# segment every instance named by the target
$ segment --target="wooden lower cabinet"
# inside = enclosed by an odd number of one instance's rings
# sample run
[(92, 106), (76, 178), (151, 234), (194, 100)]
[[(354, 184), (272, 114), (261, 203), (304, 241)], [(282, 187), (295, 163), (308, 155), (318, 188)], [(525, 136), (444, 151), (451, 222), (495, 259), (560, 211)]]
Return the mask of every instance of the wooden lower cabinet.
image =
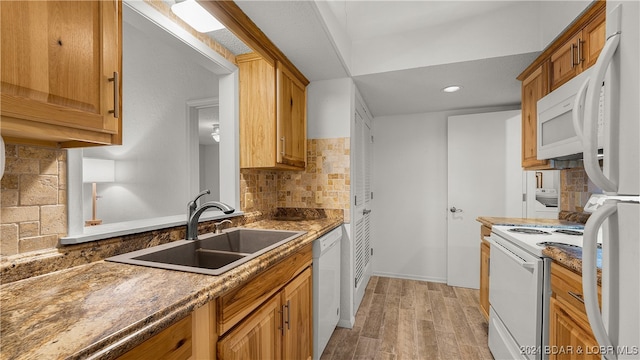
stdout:
[[(588, 321), (582, 298), (582, 283), (580, 275), (554, 262), (551, 267), (551, 280), (552, 296), (550, 300), (550, 308), (549, 315), (550, 319), (549, 338), (549, 360), (572, 359), (598, 359), (602, 358), (598, 352), (598, 346)], [(597, 294), (600, 298), (600, 287)]]
[(255, 359), (278, 359), (282, 358), (282, 338), (281, 334), (282, 320), (281, 301), (279, 297), (275, 296), (261, 307), (254, 313), (242, 322), (218, 343), (218, 355), (219, 359), (232, 360)]
[(192, 316), (189, 315), (146, 341), (118, 358), (118, 360), (132, 360), (143, 359), (166, 360), (185, 360), (191, 358), (192, 352)]
[(489, 315), (489, 309), (490, 305), (489, 300), (489, 277), (490, 255), (490, 246), (489, 242), (483, 239), (481, 243), (480, 252), (480, 292), (479, 296), (480, 302), (480, 308), (482, 313), (488, 321)]
[(596, 360), (601, 358), (599, 354), (593, 350), (598, 348), (598, 344), (592, 334), (590, 327), (582, 321), (580, 315), (571, 310), (571, 307), (566, 305), (552, 297), (550, 304), (550, 337), (549, 341), (550, 349), (549, 359), (592, 359)]
[(311, 268), (308, 268), (282, 290), (282, 297), (284, 322), (283, 339), (283, 359), (290, 359), (294, 360), (303, 359), (311, 359), (313, 339), (312, 338), (312, 285)]
[(218, 358), (226, 360), (255, 359), (311, 359), (312, 353), (312, 315), (311, 298), (312, 294), (311, 279), (311, 268), (308, 268), (299, 275), (248, 317), (235, 327), (218, 342)]

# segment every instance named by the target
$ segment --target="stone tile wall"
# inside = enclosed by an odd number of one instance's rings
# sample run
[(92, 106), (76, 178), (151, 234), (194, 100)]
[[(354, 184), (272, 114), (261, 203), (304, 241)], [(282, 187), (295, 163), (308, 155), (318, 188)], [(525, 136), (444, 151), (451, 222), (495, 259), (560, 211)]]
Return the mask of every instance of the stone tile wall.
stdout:
[(54, 149), (12, 144), (5, 144), (6, 162), (5, 172), (1, 180), (0, 235), (0, 256), (12, 255), (56, 247), (59, 237), (66, 235), (67, 227), (66, 196), (66, 150)]
[(307, 139), (307, 167), (305, 171), (280, 171), (247, 169), (241, 170), (241, 182), (240, 186), (241, 200), (241, 209), (246, 212), (255, 211), (270, 213), (277, 207), (282, 208), (309, 208), (340, 209), (344, 211), (344, 221), (349, 222), (350, 196), (350, 138), (334, 138), (332, 139)]
[(592, 194), (601, 192), (588, 178), (588, 177), (583, 167), (578, 168), (566, 169), (560, 171), (560, 190), (561, 194), (560, 203), (560, 210), (563, 211), (582, 213), (585, 205)]

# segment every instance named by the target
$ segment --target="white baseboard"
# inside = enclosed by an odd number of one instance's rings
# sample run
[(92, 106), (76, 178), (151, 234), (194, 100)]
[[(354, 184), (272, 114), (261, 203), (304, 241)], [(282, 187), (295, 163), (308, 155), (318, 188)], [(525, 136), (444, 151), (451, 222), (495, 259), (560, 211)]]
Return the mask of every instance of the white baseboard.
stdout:
[(446, 284), (447, 281), (446, 278), (428, 277), (417, 276), (404, 274), (388, 273), (384, 272), (380, 272), (374, 271), (372, 276), (377, 276), (394, 278), (414, 280), (431, 282), (444, 283)]

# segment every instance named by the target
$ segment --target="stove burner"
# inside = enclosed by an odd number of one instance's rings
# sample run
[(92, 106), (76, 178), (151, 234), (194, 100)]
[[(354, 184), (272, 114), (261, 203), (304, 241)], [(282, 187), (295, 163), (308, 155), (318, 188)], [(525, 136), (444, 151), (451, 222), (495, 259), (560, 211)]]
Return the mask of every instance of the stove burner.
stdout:
[(537, 243), (538, 246), (562, 246), (574, 248), (581, 248), (581, 246), (570, 244), (555, 242), (550, 241), (547, 241), (543, 242)]
[(584, 232), (580, 231), (567, 229), (559, 229), (554, 231), (557, 233), (561, 233), (561, 234), (577, 236), (582, 236)]
[(533, 235), (552, 235), (549, 232), (535, 229), (527, 228), (509, 228), (508, 231), (517, 233)]

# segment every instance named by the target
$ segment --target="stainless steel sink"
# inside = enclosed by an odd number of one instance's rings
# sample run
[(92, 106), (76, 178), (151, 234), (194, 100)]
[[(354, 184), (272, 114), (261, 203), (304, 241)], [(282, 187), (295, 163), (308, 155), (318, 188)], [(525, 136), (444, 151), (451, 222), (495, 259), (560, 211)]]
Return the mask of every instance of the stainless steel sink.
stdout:
[(268, 251), (286, 243), (306, 233), (304, 232), (235, 228), (219, 234), (204, 234), (197, 240), (181, 240), (108, 258), (105, 260), (115, 262), (152, 267), (213, 275), (219, 275)]

